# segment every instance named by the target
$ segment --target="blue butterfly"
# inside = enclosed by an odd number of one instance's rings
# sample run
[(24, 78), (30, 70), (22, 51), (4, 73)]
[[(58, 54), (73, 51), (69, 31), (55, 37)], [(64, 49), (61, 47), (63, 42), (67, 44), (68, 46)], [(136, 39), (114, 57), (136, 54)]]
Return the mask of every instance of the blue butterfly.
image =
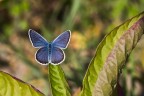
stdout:
[(32, 44), (35, 48), (39, 48), (36, 53), (35, 55), (36, 61), (37, 61), (41, 64), (46, 65), (50, 63), (54, 65), (57, 65), (61, 63), (65, 60), (65, 55), (63, 50), (61, 50), (67, 48), (68, 44), (70, 40), (71, 34), (70, 30), (66, 31), (61, 34), (55, 39), (51, 42), (49, 42), (39, 34), (35, 31), (31, 29), (29, 31), (28, 30), (29, 38)]

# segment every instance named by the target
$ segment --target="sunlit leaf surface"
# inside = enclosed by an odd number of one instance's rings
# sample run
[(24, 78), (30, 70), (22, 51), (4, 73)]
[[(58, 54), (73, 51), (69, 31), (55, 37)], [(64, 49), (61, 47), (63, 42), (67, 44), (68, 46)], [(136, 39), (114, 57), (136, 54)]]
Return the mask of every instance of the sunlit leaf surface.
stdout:
[(24, 82), (18, 79), (17, 78), (10, 75), (6, 73), (1, 71), (0, 74), (0, 96), (45, 96), (45, 95), (31, 85)]
[(53, 96), (71, 96), (69, 91), (69, 87), (65, 78), (64, 73), (60, 66), (61, 65), (55, 65), (57, 66), (53, 65), (50, 64), (49, 67), (49, 79), (51, 84), (51, 88)]

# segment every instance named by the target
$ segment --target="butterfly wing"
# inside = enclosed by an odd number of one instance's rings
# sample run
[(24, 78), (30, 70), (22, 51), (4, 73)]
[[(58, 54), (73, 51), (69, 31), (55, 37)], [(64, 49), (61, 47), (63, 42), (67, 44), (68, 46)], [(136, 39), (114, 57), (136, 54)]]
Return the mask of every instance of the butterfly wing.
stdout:
[(52, 47), (51, 52), (50, 63), (54, 65), (57, 65), (63, 62), (65, 58), (65, 54), (64, 53), (62, 49), (61, 51), (61, 49), (56, 47)]
[(30, 40), (33, 46), (36, 47), (43, 47), (48, 45), (48, 43), (46, 39), (45, 39), (39, 34), (35, 31), (31, 29), (30, 29), (28, 33), (29, 35)]
[(44, 47), (40, 48), (36, 53), (35, 56), (36, 60), (41, 64), (46, 65), (49, 63), (48, 57), (49, 59), (49, 54), (48, 47)]
[(54, 46), (59, 48), (64, 49), (66, 48), (70, 40), (71, 34), (70, 30), (69, 30), (67, 31), (66, 31), (59, 35), (52, 43)]

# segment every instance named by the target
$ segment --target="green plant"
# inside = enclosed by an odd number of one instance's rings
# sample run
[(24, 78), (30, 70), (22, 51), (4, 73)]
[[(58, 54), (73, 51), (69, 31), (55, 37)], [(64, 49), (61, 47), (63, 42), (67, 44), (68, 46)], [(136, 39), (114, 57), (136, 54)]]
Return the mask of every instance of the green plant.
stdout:
[[(97, 48), (96, 53), (89, 66), (86, 74), (83, 81), (83, 87), (81, 93), (78, 94), (78, 96), (118, 96), (117, 91), (116, 91), (118, 79), (120, 75), (122, 69), (125, 64), (128, 57), (130, 53), (140, 39), (144, 31), (144, 12), (140, 14), (127, 21), (113, 30), (105, 37), (104, 38)], [(34, 89), (32, 86), (20, 81), (4, 72), (0, 72), (0, 82), (0, 95), (5, 96), (10, 96), (10, 94), (14, 96), (42, 96), (44, 95), (40, 92)], [(51, 85), (52, 95), (55, 96), (70, 96), (70, 90), (65, 78), (64, 73), (60, 65), (55, 66), (51, 65), (48, 66), (49, 74), (49, 80)]]

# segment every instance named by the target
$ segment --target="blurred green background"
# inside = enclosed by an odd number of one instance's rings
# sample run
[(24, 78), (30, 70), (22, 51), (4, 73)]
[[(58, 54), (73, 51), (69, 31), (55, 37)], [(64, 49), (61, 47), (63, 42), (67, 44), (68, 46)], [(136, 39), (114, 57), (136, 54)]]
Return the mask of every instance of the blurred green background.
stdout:
[[(66, 30), (72, 30), (72, 35), (70, 43), (68, 47), (65, 51), (66, 55), (66, 60), (61, 65), (65, 73), (66, 77), (71, 89), (73, 96), (76, 96), (82, 86), (82, 81), (87, 68), (90, 61), (95, 54), (95, 50), (97, 46), (104, 36), (114, 28), (122, 23), (128, 19), (138, 14), (144, 10), (144, 0), (0, 0), (0, 70), (7, 72), (33, 85), (48, 96), (50, 96), (50, 91), (48, 79), (48, 70), (47, 66), (42, 66), (35, 61), (34, 55), (37, 49), (33, 48), (29, 40), (28, 35), (28, 30), (33, 29), (42, 34), (48, 41), (52, 41), (55, 38), (61, 33)], [(123, 74), (121, 75), (119, 83), (123, 90), (125, 96), (144, 96), (144, 38), (140, 40), (140, 41), (128, 60), (128, 63), (122, 71)]]

